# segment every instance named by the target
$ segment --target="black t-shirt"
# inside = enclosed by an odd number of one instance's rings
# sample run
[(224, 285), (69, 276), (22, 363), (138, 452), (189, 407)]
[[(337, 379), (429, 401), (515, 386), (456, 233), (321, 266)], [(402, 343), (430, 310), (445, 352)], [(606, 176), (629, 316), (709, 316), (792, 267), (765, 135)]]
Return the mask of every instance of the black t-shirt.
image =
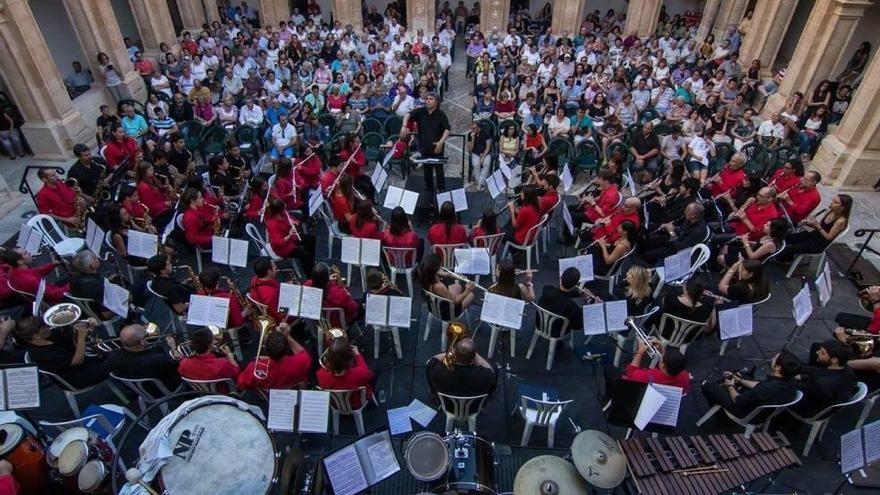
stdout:
[(90, 196), (94, 194), (95, 188), (101, 177), (103, 170), (98, 164), (97, 159), (92, 159), (92, 163), (87, 167), (78, 160), (71, 166), (67, 173), (67, 177), (76, 179), (79, 186), (84, 193)]
[(652, 132), (651, 134), (646, 137), (643, 133), (639, 132), (633, 137), (631, 145), (638, 153), (639, 155), (643, 155), (654, 149), (660, 151), (660, 145), (659, 140), (656, 134)]
[(142, 351), (132, 351), (125, 349), (121, 349), (110, 354), (108, 358), (109, 365), (114, 373), (124, 378), (132, 378), (137, 379), (152, 378), (161, 380), (166, 387), (172, 391), (180, 384), (180, 377), (178, 371), (178, 361), (172, 358), (162, 346), (155, 346)]
[(211, 176), (211, 185), (215, 187), (222, 188), (224, 196), (236, 196), (240, 193), (236, 181), (231, 176), (217, 173)]
[(438, 155), (434, 150), (434, 143), (440, 140), (444, 133), (450, 130), (449, 122), (445, 113), (438, 108), (431, 112), (425, 107), (414, 109), (410, 115), (410, 120), (416, 123), (418, 127), (418, 135), (420, 150), (423, 156), (428, 157), (434, 157), (442, 155), (442, 153)]
[(179, 151), (174, 147), (172, 146), (168, 153), (168, 163), (172, 165), (182, 174), (186, 173), (192, 154), (184, 146), (183, 150)]
[(496, 386), (496, 377), (493, 370), (477, 365), (457, 365), (450, 371), (442, 362), (432, 357), (427, 366), (428, 379), (435, 392), (462, 397), (471, 397), (486, 394), (492, 394)]
[(803, 365), (800, 372), (802, 379), (799, 383), (800, 388), (804, 395), (803, 399), (793, 406), (794, 411), (806, 417), (812, 416), (829, 406), (847, 400), (851, 395), (858, 379), (852, 369), (847, 367), (837, 370), (830, 369), (823, 367)]
[(72, 334), (68, 331), (63, 329), (55, 329), (49, 339), (54, 344), (46, 346), (40, 346), (29, 344), (25, 344), (25, 350), (28, 352), (30, 361), (37, 364), (42, 368), (52, 372), (63, 372), (71, 369), (71, 362), (75, 353), (75, 345)]
[(96, 120), (96, 125), (101, 128), (104, 129), (110, 126), (115, 123), (119, 123), (119, 117), (115, 115), (106, 116), (102, 114)]
[(483, 153), (486, 150), (487, 144), (489, 138), (488, 133), (481, 129), (478, 134), (473, 135), (473, 146), (472, 153), (479, 155)]
[(189, 302), (190, 296), (192, 292), (188, 287), (173, 278), (167, 277), (155, 277), (152, 283), (152, 290), (166, 299), (169, 305)]
[[(577, 295), (570, 292), (564, 292), (555, 286), (545, 285), (538, 303), (541, 308), (569, 319), (568, 331), (581, 330), (583, 327), (583, 319), (581, 305)], [(561, 328), (554, 328), (551, 328), (552, 335), (557, 336), (561, 333)]]
[(95, 302), (90, 305), (93, 312), (99, 314), (103, 309), (102, 305), (103, 301), (103, 278), (98, 274), (92, 274), (86, 273), (73, 276), (70, 280), (70, 294), (78, 298), (85, 298), (90, 299)]
[(170, 105), (169, 112), (169, 116), (178, 123), (192, 120), (194, 115), (192, 106), (189, 102), (185, 101), (180, 104), (174, 102)]

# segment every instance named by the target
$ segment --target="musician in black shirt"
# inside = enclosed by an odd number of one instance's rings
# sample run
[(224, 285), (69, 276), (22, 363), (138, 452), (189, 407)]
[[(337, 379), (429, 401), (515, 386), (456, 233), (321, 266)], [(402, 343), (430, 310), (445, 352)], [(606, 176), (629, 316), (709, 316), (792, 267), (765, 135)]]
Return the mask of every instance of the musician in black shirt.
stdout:
[(42, 369), (55, 373), (75, 387), (82, 388), (102, 382), (109, 376), (109, 366), (102, 357), (85, 356), (87, 337), (91, 329), (88, 325), (80, 325), (75, 329), (71, 327), (49, 328), (38, 317), (26, 317), (18, 323), (15, 334), (17, 340), (28, 354), (30, 362), (35, 363)]
[(190, 297), (195, 291), (172, 277), (173, 269), (171, 263), (171, 259), (166, 255), (158, 255), (149, 259), (147, 265), (148, 270), (153, 277), (151, 286), (153, 291), (163, 297), (168, 305), (173, 308), (176, 313), (180, 314), (184, 314), (188, 308)]
[(73, 297), (90, 299), (89, 306), (92, 312), (105, 320), (112, 318), (114, 314), (103, 306), (104, 277), (99, 274), (100, 261), (96, 255), (88, 250), (77, 253), (73, 260), (73, 266), (76, 271), (70, 278), (70, 293)]
[[(429, 93), (425, 98), (426, 106), (413, 110), (404, 117), (400, 132), (400, 137), (405, 138), (408, 132), (407, 124), (413, 121), (417, 126), (417, 135), (419, 143), (419, 150), (423, 158), (443, 158), (445, 142), (450, 132), (450, 126), (447, 116), (439, 107), (439, 102), (435, 93)], [(436, 174), (437, 184), (437, 190), (441, 192), (445, 190), (445, 176), (443, 164), (424, 164), (425, 186), (426, 190), (434, 190), (434, 181), (432, 175), (432, 168)]]
[[(67, 175), (68, 179), (76, 179), (78, 185), (83, 193), (93, 199), (97, 200), (100, 198), (94, 198), (95, 189), (99, 181), (101, 181), (106, 169), (102, 159), (92, 157), (90, 148), (83, 144), (76, 144), (73, 151), (78, 160), (69, 168)], [(103, 180), (105, 188), (109, 183), (111, 176), (108, 174)]]
[(120, 333), (120, 343), (122, 348), (111, 353), (108, 358), (110, 369), (116, 374), (124, 378), (139, 379), (150, 378), (160, 380), (169, 391), (173, 391), (180, 385), (181, 381), (178, 371), (178, 360), (174, 358), (180, 358), (175, 340), (172, 336), (166, 337), (166, 342), (172, 353), (157, 345), (147, 347), (146, 339), (146, 330), (144, 326), (139, 324), (125, 326)]
[(674, 254), (684, 249), (693, 247), (704, 239), (707, 233), (704, 217), (704, 207), (699, 203), (694, 202), (687, 206), (684, 213), (684, 220), (681, 226), (675, 227), (672, 222), (664, 224), (666, 228), (661, 228), (639, 244), (641, 258), (651, 266), (655, 265), (666, 257)]
[[(548, 285), (544, 286), (538, 302), (538, 306), (557, 315), (567, 318), (569, 322), (568, 332), (579, 330), (583, 329), (583, 319), (581, 293), (578, 288), (580, 273), (577, 268), (569, 267), (561, 274), (559, 287)], [(561, 332), (561, 328), (550, 328), (551, 334), (558, 336)]]
[(463, 397), (470, 397), (494, 393), (496, 386), (496, 378), (493, 366), (477, 353), (473, 339), (465, 338), (454, 344), (452, 370), (443, 363), (446, 353), (437, 354), (429, 360), (426, 370), (428, 383), (432, 394), (441, 393), (448, 395)]
[(175, 134), (171, 137), (172, 145), (168, 153), (168, 160), (169, 164), (174, 166), (180, 174), (187, 174), (189, 170), (190, 166), (194, 159), (192, 153), (187, 149), (183, 135)]
[(802, 366), (797, 379), (804, 397), (790, 409), (802, 417), (811, 417), (822, 410), (831, 405), (846, 401), (852, 394), (857, 382), (856, 374), (847, 366), (851, 353), (847, 345), (835, 339), (831, 339), (811, 345), (809, 365)]
[(756, 408), (764, 405), (787, 403), (794, 399), (798, 386), (795, 377), (800, 372), (801, 364), (795, 355), (788, 351), (781, 351), (771, 358), (771, 372), (765, 380), (761, 381), (746, 378), (730, 372), (725, 372), (725, 378), (721, 384), (716, 383), (704, 382), (702, 388), (703, 394), (711, 405), (717, 404), (737, 417), (742, 418), (746, 416)]

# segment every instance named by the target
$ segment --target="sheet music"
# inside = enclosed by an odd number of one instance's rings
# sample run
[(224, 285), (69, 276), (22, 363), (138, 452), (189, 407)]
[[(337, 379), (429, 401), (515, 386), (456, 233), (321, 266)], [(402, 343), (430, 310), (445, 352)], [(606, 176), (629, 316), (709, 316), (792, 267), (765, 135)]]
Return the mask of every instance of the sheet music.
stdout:
[(683, 392), (682, 388), (674, 386), (652, 383), (648, 386), (664, 396), (665, 400), (662, 405), (652, 417), (650, 422), (666, 426), (676, 427)]
[(667, 400), (665, 396), (650, 385), (646, 388), (634, 421), (635, 426), (640, 430), (643, 430)]
[(606, 326), (604, 308), (603, 303), (596, 303), (594, 304), (587, 304), (582, 306), (583, 321), (584, 335), (600, 335), (606, 333)]
[(299, 311), (299, 316), (303, 318), (319, 321), (321, 317), (323, 294), (323, 289), (303, 286), (302, 289), (302, 294)]
[(862, 439), (862, 429), (858, 429), (846, 433), (841, 436), (840, 442), (841, 472), (845, 474), (864, 467), (865, 463), (864, 451)]
[(570, 267), (573, 267), (578, 269), (580, 276), (579, 282), (582, 283), (594, 280), (593, 267), (593, 254), (559, 259), (559, 273), (560, 277), (565, 270)]
[(813, 310), (812, 301), (809, 286), (805, 284), (797, 294), (793, 297), (793, 315), (797, 325), (802, 327), (810, 317)]
[(371, 445), (366, 448), (367, 453), (373, 473), (376, 482), (380, 481), (400, 469), (399, 465), (390, 441), (383, 440)]
[(320, 186), (311, 192), (309, 196), (309, 204), (308, 202), (309, 215), (310, 217), (314, 216), (314, 215), (324, 201), (323, 190)]
[(6, 392), (5, 381), (6, 379), (5, 374), (5, 370), (0, 370), (0, 410), (7, 410), (6, 399)]
[(382, 167), (386, 169), (388, 165), (393, 156), (394, 152), (394, 148), (392, 145), (391, 147), (384, 157), (382, 163)]
[(412, 431), (412, 426), (409, 413), (409, 408), (405, 406), (397, 408), (388, 409), (387, 412), (389, 428), (391, 435), (396, 435), (404, 433), (408, 433)]
[(145, 259), (148, 259), (156, 255), (158, 248), (158, 236), (141, 232), (129, 228), (128, 235), (127, 252), (130, 255)]
[(483, 247), (475, 248), (457, 248), (454, 250), (456, 273), (463, 274), (470, 274), (489, 275), (491, 270), (491, 262), (487, 248)]
[(187, 324), (198, 326), (207, 326), (212, 325), (222, 328), (226, 328), (228, 318), (230, 299), (226, 298), (218, 297), (195, 295), (191, 295), (187, 315)]
[(663, 264), (667, 282), (671, 282), (680, 279), (686, 275), (690, 269), (691, 249), (687, 248), (673, 255), (666, 257)]
[(501, 193), (506, 187), (503, 174), (499, 169), (488, 178), (487, 182), (487, 186), (492, 199), (494, 199), (501, 194)]
[(411, 419), (423, 427), (427, 428), (427, 427), (437, 414), (436, 410), (416, 399), (414, 399), (407, 407)]
[(573, 234), (575, 232), (575, 228), (573, 224), (573, 220), (571, 216), (571, 212), (569, 210), (566, 205), (562, 204), (562, 209), (564, 221), (568, 230), (568, 232)]
[(366, 323), (370, 325), (387, 326), (388, 318), (388, 296), (372, 294), (368, 294), (366, 299), (365, 318)]
[(230, 239), (228, 264), (231, 266), (239, 267), (243, 268), (247, 266), (247, 262), (249, 245), (247, 241), (240, 239)]
[(521, 184), (522, 180), (522, 166), (517, 164), (511, 171), (511, 177), (507, 184), (507, 186), (511, 188), (515, 188)]
[(341, 260), (343, 263), (350, 264), (359, 265), (360, 261), (361, 239), (350, 236), (344, 236), (341, 240)]
[(384, 186), (387, 179), (388, 175), (385, 169), (381, 166), (376, 166), (373, 170), (371, 177), (371, 181), (376, 191), (381, 191)]
[(402, 198), (400, 202), (400, 206), (404, 209), (405, 213), (409, 214), (413, 214), (417, 206), (419, 194), (415, 192), (407, 190), (403, 190)]
[(460, 188), (452, 191), (451, 196), (456, 212), (467, 211), (468, 209), (468, 204), (465, 190), (464, 188)]
[(27, 240), (30, 235), (31, 231), (31, 227), (25, 222), (20, 225), (18, 238), (16, 240), (16, 248), (24, 248), (27, 242)]
[(525, 301), (486, 292), (481, 313), (481, 320), (515, 330), (517, 330), (521, 327)]
[(409, 328), (411, 321), (412, 297), (390, 296), (389, 297), (388, 326), (400, 328)]
[(294, 432), (295, 411), (295, 407), (297, 403), (298, 390), (292, 390), (270, 389), (269, 394), (269, 403), (267, 421), (267, 427), (269, 430), (290, 432)]
[(36, 408), (40, 407), (39, 383), (38, 366), (27, 366), (25, 367), (9, 368), (5, 370), (6, 400), (6, 408), (9, 410)]
[(230, 243), (228, 238), (220, 236), (212, 236), (212, 262), (220, 264), (228, 264)]
[(34, 306), (35, 308), (34, 315), (39, 314), (45, 295), (46, 283), (45, 278), (42, 278), (39, 283), (37, 292), (35, 296)]
[(499, 169), (507, 180), (510, 180), (512, 175), (512, 171), (510, 167), (503, 160), (499, 160)]
[(823, 272), (815, 279), (815, 284), (817, 291), (820, 304), (823, 308), (827, 304), (831, 297), (831, 291), (828, 278), (825, 272)]
[(718, 313), (720, 339), (724, 340), (751, 335), (753, 332), (753, 316), (752, 305), (746, 304), (738, 307), (720, 311)]
[(328, 428), (328, 421), (330, 394), (324, 391), (300, 390), (300, 399), (299, 424), (298, 431), (310, 433), (326, 433)]
[(299, 285), (287, 283), (281, 283), (280, 285), (278, 311), (281, 312), (285, 312), (293, 316), (298, 316), (300, 311), (300, 300), (303, 287)]
[(441, 192), (436, 195), (436, 200), (437, 210), (439, 211), (442, 206), (447, 202), (452, 202), (452, 197), (451, 192), (447, 191), (445, 192)]
[(380, 264), (381, 241), (376, 239), (369, 239), (365, 238), (360, 240), (361, 242), (360, 264), (364, 266), (374, 266), (378, 267)]
[(605, 309), (605, 315), (607, 330), (608, 333), (624, 330), (628, 328), (625, 321), (628, 316), (627, 301), (625, 300), (617, 300), (615, 301), (607, 301), (604, 303)]
[(864, 441), (865, 459), (866, 465), (871, 464), (880, 459), (880, 419), (871, 423), (867, 424), (863, 427), (864, 433)]
[(336, 452), (324, 458), (323, 460), (334, 494), (339, 495), (355, 495), (361, 493), (366, 490), (369, 486), (366, 480), (364, 471), (360, 463), (355, 446), (351, 445)]
[(106, 235), (105, 231), (98, 226), (90, 217), (89, 217), (86, 238), (86, 244), (88, 249), (93, 252), (96, 256), (100, 256), (101, 249), (103, 241)]
[(566, 164), (563, 169), (561, 176), (562, 183), (565, 191), (567, 193), (569, 192), (573, 184), (573, 178), (569, 168), (568, 164)]
[(389, 209), (393, 209), (400, 205), (403, 194), (403, 189), (395, 186), (389, 186), (387, 189), (385, 199), (383, 203), (383, 207)]
[(106, 308), (122, 318), (127, 318), (129, 309), (130, 292), (121, 286), (112, 283), (105, 277), (104, 282), (103, 298), (102, 305)]

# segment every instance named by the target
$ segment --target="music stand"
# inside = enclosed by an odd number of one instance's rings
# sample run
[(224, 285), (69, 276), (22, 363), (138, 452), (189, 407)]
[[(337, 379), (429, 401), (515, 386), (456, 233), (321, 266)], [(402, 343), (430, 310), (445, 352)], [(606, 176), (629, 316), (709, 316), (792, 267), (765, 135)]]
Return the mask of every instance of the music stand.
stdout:
[[(626, 428), (630, 430), (636, 429), (635, 420), (641, 405), (646, 391), (650, 384), (621, 378), (616, 381), (611, 397), (611, 405), (608, 411), (607, 419), (609, 424)], [(675, 434), (675, 427), (652, 422), (648, 422), (643, 431), (655, 433)]]

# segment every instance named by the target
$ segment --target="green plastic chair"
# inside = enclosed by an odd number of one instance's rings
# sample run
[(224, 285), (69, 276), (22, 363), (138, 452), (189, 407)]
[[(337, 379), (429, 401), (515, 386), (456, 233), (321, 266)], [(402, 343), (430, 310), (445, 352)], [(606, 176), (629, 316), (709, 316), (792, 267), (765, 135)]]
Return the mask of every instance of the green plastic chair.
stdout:
[(378, 119), (372, 117), (368, 117), (363, 120), (362, 125), (362, 132), (364, 136), (370, 133), (378, 133), (379, 135), (384, 137), (384, 127), (382, 122)]
[(197, 151), (201, 152), (202, 135), (205, 133), (205, 126), (200, 122), (193, 120), (185, 121), (181, 126), (181, 130), (184, 134), (185, 138), (185, 144), (188, 150), (193, 153)]
[(798, 158), (798, 153), (797, 149), (790, 147), (780, 147), (771, 153), (770, 165), (767, 169), (765, 176), (769, 177), (778, 169), (783, 167), (786, 162), (794, 158)]
[(557, 137), (550, 141), (549, 146), (548, 144), (549, 151), (557, 155), (560, 163), (567, 161), (570, 156), (572, 156), (572, 143), (567, 139)]
[(660, 114), (654, 109), (649, 107), (640, 113), (639, 118), (639, 122), (643, 125), (647, 122), (659, 118)]
[(362, 147), (366, 158), (368, 162), (380, 162), (384, 156), (384, 152), (381, 146), (384, 142), (383, 136), (378, 132), (369, 132), (364, 134), (361, 138)]
[(131, 99), (125, 99), (119, 101), (117, 105), (117, 114), (121, 116), (124, 114), (122, 110), (123, 106), (130, 105), (135, 108), (136, 113), (146, 117), (146, 112), (144, 104), (138, 101)]
[(600, 150), (597, 144), (590, 140), (585, 140), (578, 144), (575, 148), (573, 163), (577, 172), (589, 172), (596, 173), (601, 166)]
[(383, 124), (384, 134), (386, 136), (399, 135), (401, 127), (402, 127), (403, 119), (396, 115), (389, 115), (385, 120)]
[(201, 137), (201, 150), (203, 158), (207, 162), (207, 157), (216, 154), (223, 154), (225, 151), (226, 143), (229, 136), (226, 130), (219, 126), (211, 126), (206, 128)]
[(730, 144), (724, 143), (720, 143), (715, 146), (716, 152), (715, 156), (710, 160), (709, 167), (709, 173), (714, 174), (721, 170), (728, 161), (735, 151), (734, 147)]
[(260, 138), (259, 130), (250, 124), (244, 124), (236, 128), (233, 134), (233, 137), (239, 145), (242, 152), (251, 155), (255, 160), (259, 155), (258, 145)]
[(744, 154), (747, 158), (745, 169), (749, 171), (756, 171), (762, 173), (766, 170), (766, 162), (765, 149), (760, 145), (753, 142), (745, 145), (740, 148), (740, 152)]

